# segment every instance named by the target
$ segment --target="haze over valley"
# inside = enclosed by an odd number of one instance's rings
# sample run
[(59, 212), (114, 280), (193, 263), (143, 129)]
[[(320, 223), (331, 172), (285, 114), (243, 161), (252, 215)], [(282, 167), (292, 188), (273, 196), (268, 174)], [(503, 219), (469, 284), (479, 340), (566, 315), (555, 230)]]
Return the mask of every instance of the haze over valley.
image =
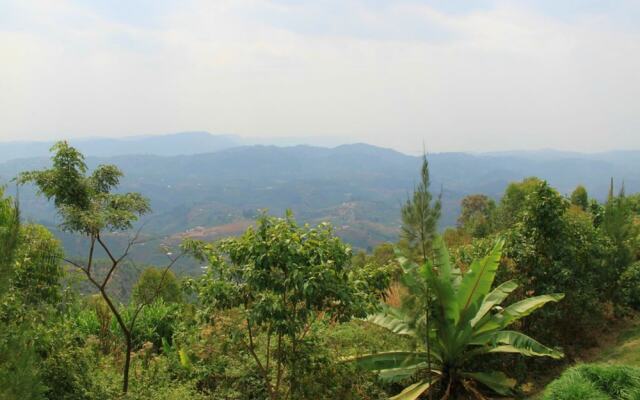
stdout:
[[(333, 224), (338, 235), (357, 249), (369, 250), (381, 242), (397, 240), (400, 226), (400, 208), (416, 183), (415, 171), (419, 169), (421, 156), (406, 155), (397, 151), (360, 143), (326, 147), (304, 145), (278, 146), (268, 144), (245, 145), (245, 140), (232, 135), (213, 135), (203, 132), (118, 139), (84, 139), (76, 142), (79, 148), (86, 153), (89, 168), (105, 163), (116, 164), (126, 175), (119, 190), (140, 192), (151, 200), (153, 213), (143, 218), (143, 235), (152, 239), (146, 247), (138, 250), (137, 261), (146, 263), (161, 261), (153, 250), (163, 241), (177, 242), (186, 237), (216, 239), (242, 232), (263, 208), (276, 215), (283, 215), (286, 209), (291, 209), (299, 220), (312, 223), (327, 221)], [(602, 200), (607, 196), (611, 178), (631, 192), (640, 191), (640, 151), (622, 151), (590, 154), (540, 150), (472, 154), (462, 153), (428, 153), (434, 194), (442, 193), (443, 208), (440, 228), (455, 226), (461, 199), (470, 194), (483, 193), (498, 201), (508, 183), (532, 176), (541, 177), (567, 195), (578, 185), (584, 185), (593, 197)], [(4, 143), (0, 149), (0, 177), (12, 193), (10, 180), (22, 171), (49, 166), (48, 143)], [(24, 208), (24, 217), (55, 230), (57, 221), (55, 209), (28, 187), (20, 190), (20, 201)], [(78, 252), (84, 245), (61, 234), (71, 254)], [(23, 156), (21, 149), (31, 149), (38, 157), (10, 159)]]

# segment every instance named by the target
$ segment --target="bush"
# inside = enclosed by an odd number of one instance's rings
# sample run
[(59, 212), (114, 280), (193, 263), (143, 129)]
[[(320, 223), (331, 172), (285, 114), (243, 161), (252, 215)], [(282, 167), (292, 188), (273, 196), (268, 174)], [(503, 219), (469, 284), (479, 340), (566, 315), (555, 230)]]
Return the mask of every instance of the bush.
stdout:
[(35, 345), (36, 352), (40, 357), (40, 375), (46, 388), (45, 397), (50, 400), (98, 400), (110, 398), (95, 381), (95, 372), (99, 367), (96, 359), (90, 349), (86, 347), (83, 338), (78, 334), (72, 321), (62, 320), (40, 328), (38, 341)]
[(627, 267), (621, 275), (619, 283), (622, 299), (625, 305), (634, 309), (635, 310), (640, 310), (640, 262), (637, 262)]
[[(171, 343), (179, 318), (180, 304), (169, 304), (160, 299), (155, 302), (146, 306), (140, 313), (137, 318), (133, 336), (134, 350), (139, 350), (147, 342), (152, 343), (156, 351), (162, 348), (163, 339)], [(111, 318), (110, 310), (102, 314), (99, 307), (92, 306), (81, 310), (75, 318), (75, 326), (84, 337), (94, 336), (103, 341), (114, 341), (118, 343), (122, 340), (122, 333), (115, 318)], [(130, 305), (122, 311), (123, 317), (128, 324), (134, 312), (134, 306)], [(99, 315), (108, 317), (105, 322)], [(106, 333), (103, 326), (106, 322)], [(104, 346), (107, 350), (110, 346)]]
[(588, 364), (584, 364), (572, 368), (564, 372), (561, 377), (549, 384), (545, 391), (543, 400), (578, 400), (582, 399), (599, 400), (633, 400), (640, 399), (640, 368), (620, 365)]
[(25, 326), (14, 324), (5, 324), (1, 321), (3, 325), (0, 331), (0, 399), (14, 399), (37, 400), (44, 399), (43, 395), (46, 389), (40, 376), (39, 360), (32, 346), (34, 333)]
[[(163, 339), (171, 343), (178, 321), (180, 305), (167, 303), (161, 299), (159, 299), (144, 308), (138, 317), (134, 331), (134, 348), (139, 350), (145, 342), (151, 342), (156, 350), (161, 349)], [(129, 320), (131, 312), (125, 313), (125, 319)]]

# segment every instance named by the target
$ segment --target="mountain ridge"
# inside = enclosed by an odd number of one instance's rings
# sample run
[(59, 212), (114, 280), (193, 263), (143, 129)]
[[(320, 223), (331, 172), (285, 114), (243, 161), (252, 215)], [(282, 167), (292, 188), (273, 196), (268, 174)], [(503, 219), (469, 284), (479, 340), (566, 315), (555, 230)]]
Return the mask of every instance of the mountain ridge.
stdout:
[[(283, 147), (270, 145), (238, 146), (202, 154), (165, 156), (157, 155), (122, 155), (111, 157), (86, 157), (89, 170), (103, 163), (114, 163), (125, 173), (119, 190), (140, 192), (151, 200), (153, 213), (144, 219), (146, 233), (159, 240), (178, 237), (187, 232), (212, 235), (212, 239), (241, 227), (256, 216), (259, 209), (268, 209), (272, 214), (281, 215), (290, 208), (300, 221), (314, 223), (327, 220), (333, 224), (338, 234), (355, 247), (367, 249), (382, 241), (395, 241), (399, 232), (401, 206), (418, 181), (421, 157), (408, 155), (395, 150), (359, 143), (338, 146), (331, 148), (303, 145)], [(579, 184), (585, 185), (591, 196), (601, 200), (606, 198), (611, 176), (615, 178), (617, 187), (624, 181), (628, 193), (640, 191), (640, 169), (635, 168), (640, 152), (631, 151), (623, 155), (606, 153), (595, 160), (588, 155), (555, 159), (458, 153), (434, 153), (428, 155), (432, 184), (431, 189), (436, 195), (442, 191), (443, 209), (441, 228), (455, 225), (461, 199), (468, 194), (482, 193), (498, 200), (508, 183), (534, 175), (547, 180), (563, 194), (568, 194)], [(20, 188), (20, 200), (26, 219), (52, 227), (58, 223), (53, 206), (36, 195), (32, 187)], [(6, 184), (21, 171), (47, 167), (51, 161), (46, 156), (0, 162), (0, 185)], [(68, 250), (73, 253), (80, 250), (77, 239), (61, 235)], [(150, 262), (150, 253), (147, 249), (139, 261)], [(11, 184), (6, 188), (10, 194), (15, 194), (15, 186)]]
[[(290, 137), (286, 138), (276, 137), (245, 137), (233, 134), (214, 134), (204, 131), (186, 131), (160, 135), (137, 135), (114, 138), (96, 137), (66, 139), (87, 156), (104, 157), (112, 157), (120, 155), (155, 155), (168, 156), (205, 154), (237, 147), (260, 146), (291, 147), (306, 146), (333, 149), (349, 149), (361, 146), (388, 150), (412, 157), (416, 156), (397, 150), (336, 137), (325, 138), (321, 137)], [(584, 153), (551, 149), (535, 149), (533, 150), (514, 150), (479, 152), (433, 152), (427, 154), (459, 154), (484, 156), (509, 157), (536, 159), (550, 159), (584, 158), (601, 159), (605, 158), (615, 160), (616, 156), (639, 155), (640, 150), (614, 150), (592, 153)], [(50, 147), (56, 142), (52, 140), (36, 141), (26, 141), (0, 141), (0, 162), (23, 158), (31, 158), (39, 156), (48, 156)]]

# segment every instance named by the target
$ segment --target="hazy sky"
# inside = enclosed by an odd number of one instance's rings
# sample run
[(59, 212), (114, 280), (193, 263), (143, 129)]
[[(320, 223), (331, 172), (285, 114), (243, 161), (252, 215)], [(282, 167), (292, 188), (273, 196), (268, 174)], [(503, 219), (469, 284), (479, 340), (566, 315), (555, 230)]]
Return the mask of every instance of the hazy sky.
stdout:
[(201, 0), (99, 0), (0, 0), (0, 140), (95, 136), (122, 136), (196, 130), (252, 136), (346, 136), (357, 140), (414, 152), (425, 143), (430, 151), (471, 151), (547, 148), (587, 151), (640, 147), (640, 0), (539, 0), (519, 1), (445, 0), (440, 1), (382, 0)]

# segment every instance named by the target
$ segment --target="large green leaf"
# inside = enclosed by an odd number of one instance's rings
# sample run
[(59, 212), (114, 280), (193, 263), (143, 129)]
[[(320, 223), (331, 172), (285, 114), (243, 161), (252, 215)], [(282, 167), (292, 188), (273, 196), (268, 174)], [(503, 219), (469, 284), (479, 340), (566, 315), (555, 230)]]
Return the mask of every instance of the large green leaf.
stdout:
[(438, 276), (444, 281), (451, 283), (452, 281), (454, 271), (453, 270), (448, 251), (441, 236), (436, 236), (433, 243), (433, 250), (435, 256), (433, 266), (438, 272)]
[(497, 305), (501, 304), (508, 296), (511, 293), (519, 286), (515, 281), (511, 280), (503, 283), (497, 287), (486, 296), (483, 301), (478, 311), (474, 317), (470, 322), (471, 326), (475, 326), (491, 309)]
[(498, 240), (489, 255), (479, 260), (473, 261), (469, 270), (462, 279), (457, 293), (458, 305), (461, 315), (477, 301), (487, 295), (491, 288), (497, 271), (502, 253), (502, 249), (504, 244), (504, 240)]
[(441, 310), (443, 318), (453, 324), (457, 324), (460, 316), (453, 281), (453, 272), (447, 250), (443, 243), (441, 238), (438, 236), (434, 242), (434, 250), (436, 257), (436, 262), (432, 264), (428, 262), (424, 264), (423, 271), (428, 283), (433, 287), (437, 300), (437, 304)]
[(521, 348), (510, 345), (502, 345), (487, 349), (487, 353), (507, 353), (518, 354), (526, 356), (547, 356), (554, 359), (560, 359), (564, 357), (563, 353), (553, 349), (547, 348), (551, 351), (545, 354), (532, 351), (525, 348)]
[(413, 366), (426, 361), (427, 358), (426, 353), (422, 352), (400, 351), (393, 351), (389, 352), (384, 352), (352, 357), (345, 359), (345, 361), (351, 361), (356, 363), (360, 367), (369, 371), (377, 371), (396, 368), (404, 368)]
[(366, 317), (366, 321), (389, 330), (394, 333), (401, 335), (415, 336), (416, 334), (410, 325), (407, 316), (399, 309), (386, 305), (382, 305), (382, 311)]
[(428, 390), (432, 384), (427, 381), (421, 381), (416, 383), (405, 388), (402, 392), (397, 395), (390, 397), (389, 400), (415, 400)]
[(411, 377), (418, 371), (422, 370), (427, 369), (428, 365), (424, 362), (416, 364), (406, 367), (392, 368), (380, 370), (378, 371), (378, 375), (381, 380), (387, 382), (397, 382)]
[(499, 331), (488, 333), (477, 337), (469, 343), (475, 345), (488, 346), (487, 352), (494, 353), (500, 352), (503, 353), (517, 353), (526, 356), (547, 356), (555, 359), (559, 359), (563, 357), (562, 353), (554, 349), (547, 347), (534, 339), (522, 333), (514, 331)]
[(540, 308), (550, 302), (556, 302), (560, 300), (565, 296), (561, 293), (555, 293), (557, 294), (542, 295), (529, 298), (523, 300), (512, 304), (499, 313), (492, 316), (477, 327), (476, 334), (475, 336), (492, 330), (505, 328), (516, 321), (524, 317), (529, 315), (534, 311)]
[(497, 393), (506, 396), (512, 394), (514, 388), (516, 383), (515, 379), (508, 378), (504, 373), (495, 371), (496, 372), (480, 372), (472, 373), (468, 372), (461, 374), (465, 377), (470, 378), (486, 386)]

